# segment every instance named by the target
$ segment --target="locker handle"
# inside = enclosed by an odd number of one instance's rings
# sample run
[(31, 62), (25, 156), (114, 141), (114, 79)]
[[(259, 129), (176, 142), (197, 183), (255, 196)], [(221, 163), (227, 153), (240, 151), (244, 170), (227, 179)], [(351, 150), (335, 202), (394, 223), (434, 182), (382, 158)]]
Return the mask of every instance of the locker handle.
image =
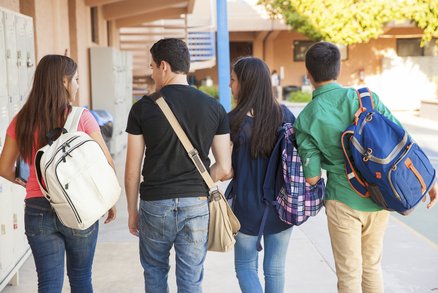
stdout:
[(34, 66), (34, 65), (31, 58), (29, 57), (31, 56), (28, 56), (27, 61), (27, 67), (29, 68)]
[(21, 67), (22, 64), (21, 51), (17, 51), (17, 66), (20, 67)]

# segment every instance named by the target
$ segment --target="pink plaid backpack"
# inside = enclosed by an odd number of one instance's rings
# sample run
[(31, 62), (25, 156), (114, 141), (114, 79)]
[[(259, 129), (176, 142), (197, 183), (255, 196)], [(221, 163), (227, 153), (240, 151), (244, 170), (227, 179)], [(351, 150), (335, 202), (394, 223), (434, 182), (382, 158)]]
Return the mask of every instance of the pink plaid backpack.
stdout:
[(322, 178), (316, 184), (312, 186), (306, 183), (303, 171), (301, 160), (296, 147), (294, 130), (291, 123), (283, 123), (277, 132), (277, 140), (268, 162), (268, 165), (263, 185), (264, 201), (266, 205), (258, 235), (257, 248), (258, 252), (262, 250), (261, 239), (268, 215), (269, 205), (273, 205), (280, 219), (287, 224), (297, 226), (303, 224), (309, 217), (317, 215), (323, 205), (323, 201), (325, 192), (325, 184)]
[(284, 123), (281, 128), (278, 135), (278, 141), (281, 151), (281, 164), (283, 180), (280, 189), (275, 198), (274, 204), (280, 219), (286, 223), (298, 226), (305, 222), (308, 218), (317, 214), (322, 207), (325, 189), (324, 179), (321, 178), (316, 185), (310, 186), (305, 180), (301, 160), (295, 145), (295, 137), (293, 128), (290, 123)]

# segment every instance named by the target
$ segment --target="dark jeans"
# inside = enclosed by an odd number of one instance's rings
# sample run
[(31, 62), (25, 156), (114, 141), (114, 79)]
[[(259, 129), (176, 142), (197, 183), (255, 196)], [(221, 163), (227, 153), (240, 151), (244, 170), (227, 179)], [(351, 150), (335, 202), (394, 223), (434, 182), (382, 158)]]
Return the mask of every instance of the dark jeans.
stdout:
[(84, 293), (93, 292), (91, 273), (98, 232), (98, 221), (89, 228), (85, 230), (78, 230), (65, 227), (58, 219), (49, 202), (44, 198), (34, 198), (26, 200), (25, 215), (25, 232), (32, 251), (36, 267), (38, 278), (38, 292), (51, 293), (61, 293), (64, 279), (64, 257), (66, 254), (67, 260), (67, 273), (69, 280), (72, 293)]

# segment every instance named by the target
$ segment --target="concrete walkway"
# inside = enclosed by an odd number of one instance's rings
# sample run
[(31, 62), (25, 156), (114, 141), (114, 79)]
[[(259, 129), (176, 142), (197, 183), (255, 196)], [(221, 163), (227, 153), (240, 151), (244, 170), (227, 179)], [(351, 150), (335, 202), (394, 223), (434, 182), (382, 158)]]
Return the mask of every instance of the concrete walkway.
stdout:
[[(391, 216), (385, 238), (385, 244), (383, 266), (386, 293), (425, 293), (438, 292), (438, 244), (424, 237), (402, 222), (396, 216)], [(336, 277), (324, 209), (319, 214), (300, 227), (294, 227), (287, 257), (286, 278), (286, 292), (313, 293), (336, 293)], [(99, 237), (93, 269), (93, 281), (95, 292), (100, 293), (126, 293), (143, 292), (143, 277), (138, 255), (138, 239), (128, 234), (127, 223), (126, 201), (123, 194), (118, 203), (118, 217), (115, 222), (107, 225), (101, 224)], [(229, 293), (240, 292), (233, 266), (233, 252), (228, 253), (208, 253), (205, 265), (205, 276), (203, 284), (204, 293)], [(20, 271), (18, 286), (8, 286), (1, 292), (6, 293), (26, 293), (37, 292), (37, 281), (33, 258), (29, 257)], [(124, 152), (115, 158), (119, 180), (123, 186)], [(170, 292), (176, 292), (173, 255), (172, 256), (172, 266), (169, 276)], [(406, 120), (421, 127), (418, 118), (406, 113)], [(70, 292), (67, 277), (63, 292)], [(415, 212), (427, 212), (422, 208)], [(434, 231), (438, 232), (438, 227), (433, 227)], [(427, 121), (423, 121), (427, 125), (431, 124)]]

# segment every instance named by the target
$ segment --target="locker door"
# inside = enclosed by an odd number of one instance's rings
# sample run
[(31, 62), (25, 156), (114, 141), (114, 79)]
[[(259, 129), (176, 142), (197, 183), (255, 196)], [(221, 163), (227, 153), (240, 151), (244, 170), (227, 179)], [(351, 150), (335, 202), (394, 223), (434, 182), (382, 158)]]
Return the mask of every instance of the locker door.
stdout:
[(8, 95), (10, 96), (19, 95), (18, 82), (17, 57), (16, 41), (15, 32), (16, 34), (15, 25), (15, 15), (11, 13), (4, 13), (4, 21), (5, 37), (6, 59), (7, 76), (8, 84)]
[[(26, 18), (25, 20), (26, 44), (26, 56), (27, 78), (27, 90), (30, 91), (33, 82), (33, 78), (35, 69), (35, 56), (34, 37), (33, 22), (32, 18)], [(27, 94), (26, 97), (27, 99)]]
[(4, 26), (4, 15), (3, 11), (0, 11), (0, 97), (8, 96), (7, 95), (7, 79), (6, 58), (6, 51), (4, 37), (5, 33)]
[(18, 113), (21, 108), (21, 99), (20, 95), (16, 94), (17, 95), (9, 96), (9, 116), (11, 120), (17, 113)]
[(3, 147), (6, 134), (6, 130), (9, 124), (10, 119), (9, 116), (9, 100), (7, 96), (0, 96), (0, 151), (1, 151)]
[(12, 195), (9, 188), (4, 187), (10, 187), (10, 183), (9, 183), (4, 179), (0, 177), (0, 183), (3, 187), (3, 191), (0, 197), (0, 205), (2, 208), (2, 213), (0, 213), (0, 280), (3, 280), (6, 274), (10, 272), (14, 265), (14, 259), (13, 250), (14, 244), (13, 229), (13, 222), (12, 213), (10, 212), (11, 208)]
[(18, 87), (20, 98), (20, 102), (23, 102), (24, 97), (27, 93), (27, 73), (26, 56), (27, 58), (26, 37), (25, 24), (26, 18), (16, 15), (15, 18), (16, 43), (17, 57), (16, 66), (17, 64), (18, 78)]
[(16, 184), (12, 184), (11, 188), (12, 190), (13, 200), (11, 200), (12, 224), (12, 230), (14, 245), (13, 251), (15, 260), (19, 259), (23, 255), (24, 255), (29, 246), (25, 235), (24, 222), (24, 208), (25, 188)]

